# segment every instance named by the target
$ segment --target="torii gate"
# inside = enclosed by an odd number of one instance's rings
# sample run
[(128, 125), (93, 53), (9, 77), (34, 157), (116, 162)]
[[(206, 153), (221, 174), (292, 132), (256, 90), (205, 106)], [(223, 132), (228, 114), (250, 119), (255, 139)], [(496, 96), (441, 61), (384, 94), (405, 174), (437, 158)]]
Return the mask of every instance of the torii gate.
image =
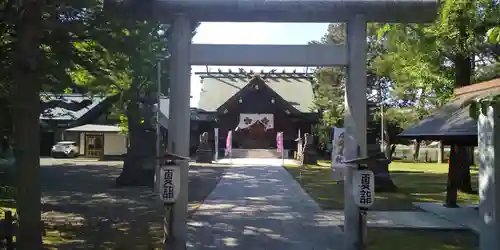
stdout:
[[(366, 95), (366, 22), (393, 23), (416, 23), (431, 22), (436, 18), (439, 0), (153, 0), (144, 2), (152, 5), (150, 10), (153, 14), (153, 18), (171, 24), (172, 30), (170, 48), (170, 113), (169, 128), (170, 148), (174, 153), (185, 156), (189, 155), (190, 128), (190, 85), (191, 65), (258, 66), (347, 66), (347, 81), (345, 95), (346, 159), (366, 156), (366, 126), (367, 122)], [(347, 42), (346, 46), (326, 45), (223, 45), (191, 44), (191, 29), (193, 22), (286, 22), (319, 23), (347, 22)], [(358, 249), (360, 240), (357, 233), (359, 226), (359, 209), (350, 194), (352, 183), (352, 171), (348, 171), (346, 181), (345, 210), (345, 250)], [(184, 167), (180, 195), (173, 209), (176, 220), (173, 225), (174, 235), (177, 240), (185, 243), (187, 239), (188, 167)], [(356, 154), (359, 146), (360, 155)]]

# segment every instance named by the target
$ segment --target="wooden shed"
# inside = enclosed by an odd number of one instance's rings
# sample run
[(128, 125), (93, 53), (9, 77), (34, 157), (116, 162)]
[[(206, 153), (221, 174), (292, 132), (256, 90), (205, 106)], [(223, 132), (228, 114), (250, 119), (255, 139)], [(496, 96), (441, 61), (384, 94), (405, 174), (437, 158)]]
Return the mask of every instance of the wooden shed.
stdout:
[(79, 155), (87, 157), (103, 159), (118, 158), (122, 158), (127, 152), (127, 136), (121, 132), (121, 130), (118, 126), (106, 125), (87, 124), (80, 126), (66, 129), (66, 133), (78, 133), (79, 140), (77, 142), (79, 149)]

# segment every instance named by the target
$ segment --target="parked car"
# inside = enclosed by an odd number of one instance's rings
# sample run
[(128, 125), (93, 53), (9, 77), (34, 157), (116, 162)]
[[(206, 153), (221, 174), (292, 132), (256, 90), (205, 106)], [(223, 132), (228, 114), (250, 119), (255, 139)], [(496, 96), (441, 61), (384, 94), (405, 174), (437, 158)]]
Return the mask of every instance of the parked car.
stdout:
[(68, 157), (72, 158), (78, 156), (79, 149), (76, 142), (72, 141), (63, 141), (56, 143), (52, 148), (51, 153), (52, 157)]

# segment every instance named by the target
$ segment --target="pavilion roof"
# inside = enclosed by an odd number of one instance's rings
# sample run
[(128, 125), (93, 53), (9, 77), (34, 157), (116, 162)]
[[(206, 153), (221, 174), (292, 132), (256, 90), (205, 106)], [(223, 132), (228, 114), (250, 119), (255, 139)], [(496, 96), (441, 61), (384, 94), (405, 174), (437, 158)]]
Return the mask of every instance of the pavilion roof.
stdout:
[(77, 120), (99, 105), (106, 100), (107, 96), (102, 96), (98, 95), (94, 96), (76, 93), (77, 94), (65, 94), (49, 93), (45, 92), (40, 94), (41, 103), (43, 111), (40, 116), (40, 120)]
[(477, 136), (477, 122), (472, 119), (469, 115), (469, 109), (468, 102), (473, 100), (490, 96), (500, 94), (500, 77), (492, 80), (471, 85), (456, 89), (454, 99), (433, 113), (402, 132), (399, 136), (403, 137), (426, 140), (445, 140), (454, 137), (473, 137)]

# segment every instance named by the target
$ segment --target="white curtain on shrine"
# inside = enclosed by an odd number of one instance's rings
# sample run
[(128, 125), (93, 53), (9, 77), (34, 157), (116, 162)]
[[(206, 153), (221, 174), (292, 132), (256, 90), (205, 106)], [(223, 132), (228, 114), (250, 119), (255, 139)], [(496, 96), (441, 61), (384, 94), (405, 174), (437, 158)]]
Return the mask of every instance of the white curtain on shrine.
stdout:
[(274, 118), (273, 114), (240, 114), (240, 117), (238, 127), (235, 129), (243, 129), (247, 128), (251, 126), (257, 122), (259, 122), (264, 125), (264, 126), (266, 130), (275, 128), (274, 127)]

